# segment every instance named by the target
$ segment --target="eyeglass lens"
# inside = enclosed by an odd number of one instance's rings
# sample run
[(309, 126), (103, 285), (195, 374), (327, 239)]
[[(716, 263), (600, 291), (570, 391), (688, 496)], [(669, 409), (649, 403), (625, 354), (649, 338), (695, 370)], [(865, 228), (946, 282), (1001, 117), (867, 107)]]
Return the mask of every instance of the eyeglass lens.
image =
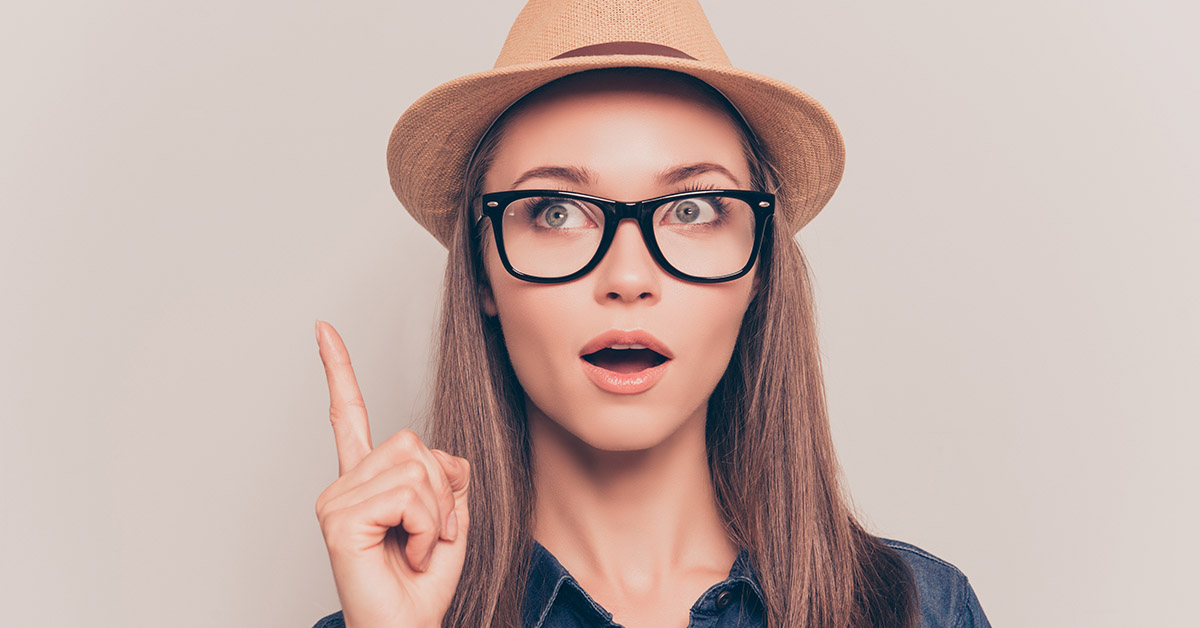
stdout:
[[(697, 195), (667, 201), (655, 209), (652, 222), (655, 240), (668, 263), (683, 273), (697, 277), (714, 278), (737, 272), (750, 260), (755, 238), (755, 214), (749, 203), (736, 198), (718, 195)], [(603, 236), (606, 214), (599, 206), (583, 200), (554, 196), (539, 196), (514, 200), (505, 210), (502, 219), (503, 238), (509, 263), (519, 272), (536, 277), (551, 278), (569, 275), (583, 268), (596, 252)]]

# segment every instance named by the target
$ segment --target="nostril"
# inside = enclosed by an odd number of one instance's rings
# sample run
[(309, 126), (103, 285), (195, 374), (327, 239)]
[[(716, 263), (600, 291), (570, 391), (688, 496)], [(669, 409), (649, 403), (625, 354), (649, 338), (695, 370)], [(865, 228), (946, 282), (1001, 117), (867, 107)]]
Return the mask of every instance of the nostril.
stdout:
[[(607, 297), (612, 300), (621, 300), (622, 298), (621, 294), (616, 292), (608, 292)], [(638, 299), (648, 299), (653, 297), (653, 292), (643, 292), (638, 295)]]

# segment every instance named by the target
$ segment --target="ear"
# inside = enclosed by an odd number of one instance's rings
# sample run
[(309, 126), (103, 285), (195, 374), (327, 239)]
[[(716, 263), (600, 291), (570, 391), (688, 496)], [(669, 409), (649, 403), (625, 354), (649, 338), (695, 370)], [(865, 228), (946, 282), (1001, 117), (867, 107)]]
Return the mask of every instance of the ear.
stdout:
[(476, 267), (475, 276), (477, 293), (481, 306), (481, 310), (487, 317), (494, 317), (498, 316), (498, 309), (496, 305), (487, 268), (486, 259), (489, 254), (489, 247), (486, 243), (486, 235), (484, 245), (480, 247), (479, 254), (484, 257), (484, 261), (479, 262)]
[(482, 310), (487, 316), (492, 317), (498, 316), (498, 311), (491, 288), (485, 281), (479, 284), (479, 295), (482, 306)]

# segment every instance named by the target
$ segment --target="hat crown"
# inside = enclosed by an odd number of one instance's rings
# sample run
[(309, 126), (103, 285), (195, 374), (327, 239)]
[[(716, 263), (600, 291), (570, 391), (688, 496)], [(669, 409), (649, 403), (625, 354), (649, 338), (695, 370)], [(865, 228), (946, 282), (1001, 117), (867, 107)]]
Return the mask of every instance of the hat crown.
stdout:
[[(530, 0), (519, 13), (500, 52), (494, 68), (547, 61), (584, 47), (599, 45), (592, 54), (633, 53), (658, 48), (661, 54), (675, 55), (672, 50), (701, 61), (716, 65), (731, 66), (731, 62), (719, 42), (698, 0)], [(606, 47), (602, 44), (625, 44)]]

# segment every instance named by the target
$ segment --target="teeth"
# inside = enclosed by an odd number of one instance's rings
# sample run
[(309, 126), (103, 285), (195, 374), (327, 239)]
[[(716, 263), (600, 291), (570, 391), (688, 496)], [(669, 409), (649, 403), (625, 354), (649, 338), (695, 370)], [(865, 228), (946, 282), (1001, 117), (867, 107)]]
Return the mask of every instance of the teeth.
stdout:
[(647, 349), (648, 347), (638, 344), (629, 344), (625, 345), (621, 344), (610, 345), (608, 348), (617, 350), (636, 349)]

